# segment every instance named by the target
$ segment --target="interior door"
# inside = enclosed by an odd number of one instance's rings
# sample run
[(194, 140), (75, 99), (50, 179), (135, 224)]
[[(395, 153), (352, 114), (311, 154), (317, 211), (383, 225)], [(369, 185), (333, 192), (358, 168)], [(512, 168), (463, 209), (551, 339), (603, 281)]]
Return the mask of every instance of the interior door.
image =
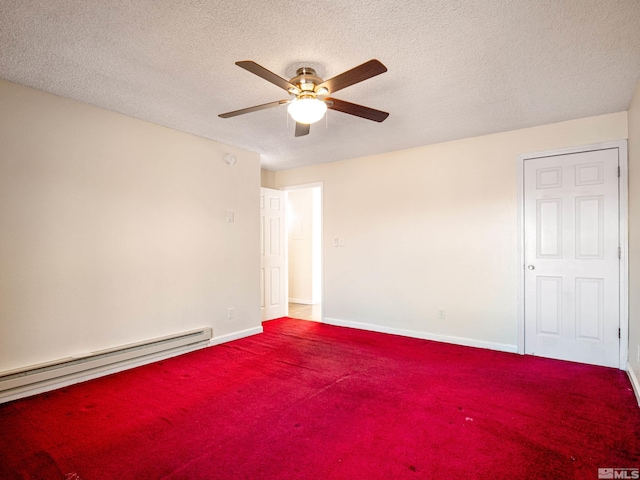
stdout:
[(618, 149), (608, 149), (524, 160), (525, 322), (525, 353), (540, 356), (613, 367), (619, 366), (620, 331), (619, 268), (619, 220)]
[(287, 316), (288, 302), (286, 288), (286, 278), (285, 223), (285, 209), (284, 192), (272, 189), (261, 188), (260, 202), (261, 206), (261, 303), (262, 319), (267, 320)]

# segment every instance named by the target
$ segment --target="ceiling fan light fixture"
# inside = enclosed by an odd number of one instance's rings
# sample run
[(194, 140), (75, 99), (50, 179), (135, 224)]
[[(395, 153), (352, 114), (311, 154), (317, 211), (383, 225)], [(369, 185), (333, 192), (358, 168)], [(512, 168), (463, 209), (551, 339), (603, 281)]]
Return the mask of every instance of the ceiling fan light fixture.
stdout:
[(288, 92), (292, 97), (285, 99), (219, 114), (219, 118), (228, 118), (279, 106), (288, 103), (288, 113), (295, 122), (295, 137), (301, 137), (309, 134), (311, 124), (321, 120), (329, 109), (373, 121), (382, 122), (390, 115), (386, 112), (348, 102), (329, 96), (335, 92), (373, 77), (387, 71), (386, 67), (375, 58), (327, 80), (318, 77), (314, 69), (309, 67), (301, 67), (296, 70), (296, 76), (288, 80), (281, 77), (254, 62), (249, 60), (236, 62), (236, 65)]
[(311, 124), (317, 122), (323, 118), (327, 110), (327, 105), (322, 101), (314, 97), (302, 97), (294, 100), (289, 104), (287, 109), (292, 118), (298, 123), (305, 124)]

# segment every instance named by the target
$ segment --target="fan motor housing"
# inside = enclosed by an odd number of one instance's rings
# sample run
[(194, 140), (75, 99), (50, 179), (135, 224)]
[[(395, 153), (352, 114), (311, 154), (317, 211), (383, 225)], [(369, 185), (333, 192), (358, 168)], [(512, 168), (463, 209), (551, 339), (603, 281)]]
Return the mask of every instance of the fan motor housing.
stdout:
[(297, 69), (296, 76), (291, 79), (290, 83), (296, 86), (302, 91), (310, 92), (314, 91), (315, 87), (323, 82), (323, 80), (317, 76), (315, 70), (309, 67), (302, 67)]

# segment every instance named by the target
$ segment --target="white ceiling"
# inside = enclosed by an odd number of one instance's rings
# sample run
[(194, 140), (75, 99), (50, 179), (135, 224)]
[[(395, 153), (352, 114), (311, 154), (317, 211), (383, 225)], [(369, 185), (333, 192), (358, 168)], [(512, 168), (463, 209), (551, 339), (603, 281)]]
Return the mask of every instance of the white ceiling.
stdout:
[[(0, 0), (0, 74), (2, 78), (259, 153), (264, 167), (275, 170), (326, 162), (589, 116), (626, 110), (640, 76), (640, 1), (636, 0), (315, 0), (311, 2), (240, 0)], [(388, 72), (338, 92), (336, 97), (391, 113), (382, 124), (331, 111), (326, 122), (313, 125), (309, 136), (294, 138), (294, 123), (287, 119), (285, 106), (222, 120), (217, 114), (289, 97), (285, 91), (234, 65), (237, 60), (252, 60), (286, 79), (294, 76), (297, 66), (313, 66), (321, 78), (330, 78), (374, 57), (387, 66)]]

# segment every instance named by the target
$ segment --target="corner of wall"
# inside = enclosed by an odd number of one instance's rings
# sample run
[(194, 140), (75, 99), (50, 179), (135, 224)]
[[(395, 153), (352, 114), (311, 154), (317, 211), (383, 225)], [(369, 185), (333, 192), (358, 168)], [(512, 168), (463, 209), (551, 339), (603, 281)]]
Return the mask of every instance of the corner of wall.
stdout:
[(265, 169), (261, 169), (261, 187), (275, 189), (275, 173), (276, 172)]
[[(639, 81), (628, 110), (628, 164), (629, 176), (628, 180), (629, 200), (628, 222), (629, 226), (628, 236), (629, 250), (628, 264), (629, 268), (629, 292), (637, 291), (640, 286), (640, 83)], [(637, 398), (640, 405), (640, 385), (638, 381), (640, 377), (640, 297), (636, 295), (629, 295), (629, 341), (628, 372)]]

